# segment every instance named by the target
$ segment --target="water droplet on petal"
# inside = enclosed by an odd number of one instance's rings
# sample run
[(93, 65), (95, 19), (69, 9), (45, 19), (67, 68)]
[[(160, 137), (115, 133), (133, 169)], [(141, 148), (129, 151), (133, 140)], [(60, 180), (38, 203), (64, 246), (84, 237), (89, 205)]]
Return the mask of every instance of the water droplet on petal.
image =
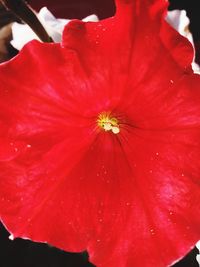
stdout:
[(150, 231), (151, 235), (155, 235), (155, 230), (154, 229), (150, 229)]
[(20, 155), (20, 154), (25, 152), (27, 144), (23, 142), (19, 141), (13, 141), (9, 142), (9, 140), (5, 139), (0, 139), (0, 161), (9, 161), (14, 159)]

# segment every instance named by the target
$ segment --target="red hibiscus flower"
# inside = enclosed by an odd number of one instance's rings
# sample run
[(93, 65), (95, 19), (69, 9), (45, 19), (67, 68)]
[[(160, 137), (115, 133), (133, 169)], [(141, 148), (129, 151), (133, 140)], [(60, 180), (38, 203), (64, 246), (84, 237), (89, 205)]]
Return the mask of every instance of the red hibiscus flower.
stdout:
[(168, 266), (188, 252), (200, 237), (200, 92), (199, 88), (200, 78), (192, 73), (190, 65), (192, 58), (192, 49), (188, 42), (165, 23), (163, 13), (166, 7), (166, 1), (131, 0), (127, 1), (118, 0), (116, 16), (97, 23), (84, 23), (80, 21), (73, 21), (65, 28), (62, 44), (44, 44), (34, 41), (27, 45), (16, 58), (0, 66), (0, 143), (0, 216), (4, 224), (14, 237), (29, 238), (36, 241), (47, 242), (67, 251), (79, 251), (88, 250), (91, 261), (99, 267), (161, 267)]

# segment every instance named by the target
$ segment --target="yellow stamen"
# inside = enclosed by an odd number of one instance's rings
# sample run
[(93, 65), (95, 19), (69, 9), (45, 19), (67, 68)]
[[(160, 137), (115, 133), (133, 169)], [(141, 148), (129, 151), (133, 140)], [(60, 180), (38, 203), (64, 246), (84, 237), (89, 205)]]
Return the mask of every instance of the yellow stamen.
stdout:
[(120, 131), (118, 120), (114, 117), (111, 117), (111, 114), (107, 112), (105, 112), (101, 113), (98, 117), (97, 122), (98, 126), (106, 131), (111, 131), (115, 134), (118, 134)]

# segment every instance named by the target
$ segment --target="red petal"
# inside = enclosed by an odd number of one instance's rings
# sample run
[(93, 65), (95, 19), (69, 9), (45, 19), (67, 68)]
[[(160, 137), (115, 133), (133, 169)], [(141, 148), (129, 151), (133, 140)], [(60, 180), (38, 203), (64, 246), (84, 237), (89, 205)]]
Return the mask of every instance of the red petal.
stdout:
[[(0, 217), (13, 236), (27, 237), (37, 241), (46, 242), (66, 250), (77, 251), (88, 249), (91, 260), (99, 267), (142, 267), (168, 266), (186, 254), (199, 238), (200, 206), (199, 170), (200, 130), (200, 93), (199, 88), (200, 78), (192, 74), (188, 54), (180, 63), (178, 59), (180, 54), (187, 50), (187, 43), (182, 38), (178, 38), (184, 45), (180, 46), (172, 42), (178, 35), (163, 23), (163, 1), (154, 1), (147, 5), (148, 1), (117, 1), (118, 9), (116, 17), (97, 23), (84, 23), (77, 21), (72, 22), (65, 30), (62, 47), (58, 44), (43, 44), (33, 42), (26, 46), (16, 58), (0, 67), (0, 124), (2, 128), (0, 141), (5, 140), (0, 155)], [(97, 124), (98, 115), (106, 110), (119, 120), (120, 133), (116, 135), (99, 128)], [(10, 147), (10, 140), (21, 148), (16, 155)], [(166, 26), (167, 38), (162, 35)]]
[(11, 140), (1, 139), (0, 140), (0, 161), (8, 161), (12, 160), (17, 157), (20, 153), (22, 153), (24, 149), (29, 148), (29, 147), (28, 143), (27, 145), (22, 142), (12, 142)]

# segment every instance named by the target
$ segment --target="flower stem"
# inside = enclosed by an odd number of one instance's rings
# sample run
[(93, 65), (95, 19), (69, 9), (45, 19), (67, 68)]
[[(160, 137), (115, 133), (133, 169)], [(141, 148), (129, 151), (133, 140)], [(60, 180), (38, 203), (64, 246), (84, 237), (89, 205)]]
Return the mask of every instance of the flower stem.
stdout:
[(24, 22), (30, 26), (31, 28), (39, 38), (41, 41), (46, 42), (52, 42), (52, 40), (51, 38), (46, 31), (31, 8), (25, 1), (21, 0), (0, 0), (5, 7), (12, 12), (19, 18)]

